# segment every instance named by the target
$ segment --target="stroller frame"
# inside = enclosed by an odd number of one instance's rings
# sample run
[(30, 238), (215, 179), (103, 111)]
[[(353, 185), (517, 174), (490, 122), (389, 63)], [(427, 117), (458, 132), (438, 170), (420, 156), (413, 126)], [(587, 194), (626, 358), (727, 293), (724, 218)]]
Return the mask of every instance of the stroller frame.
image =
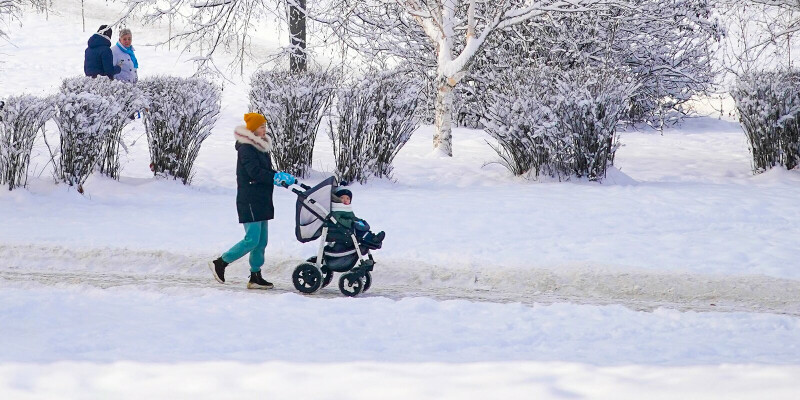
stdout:
[[(311, 294), (330, 283), (335, 272), (343, 273), (339, 280), (339, 289), (346, 296), (356, 296), (370, 288), (372, 279), (371, 272), (375, 263), (369, 251), (369, 247), (360, 243), (353, 229), (340, 224), (332, 214), (307, 194), (313, 189), (332, 184), (336, 180), (331, 177), (322, 182), (314, 188), (299, 182), (294, 182), (304, 190), (292, 189), (290, 190), (298, 196), (298, 205), (312, 214), (322, 222), (321, 231), (317, 237), (320, 241), (316, 256), (297, 266), (292, 277), (295, 288), (302, 293)], [(328, 242), (328, 232), (334, 227), (345, 235), (352, 242), (354, 249), (343, 254), (339, 252), (339, 256), (348, 256), (353, 250), (357, 257), (355, 263), (346, 267), (331, 267), (325, 263), (326, 248), (328, 244), (337, 242)], [(312, 240), (302, 240), (298, 231), (298, 241), (307, 242)], [(291, 185), (284, 184), (287, 189)], [(366, 248), (365, 252), (362, 248)]]

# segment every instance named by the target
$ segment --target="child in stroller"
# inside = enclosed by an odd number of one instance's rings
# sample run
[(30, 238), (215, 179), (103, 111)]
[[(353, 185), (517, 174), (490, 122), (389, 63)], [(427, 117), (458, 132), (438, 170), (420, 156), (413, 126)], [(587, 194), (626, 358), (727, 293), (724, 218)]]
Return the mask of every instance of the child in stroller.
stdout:
[[(295, 233), (299, 242), (306, 243), (320, 239), (316, 257), (312, 257), (296, 267), (292, 275), (292, 280), (296, 289), (303, 293), (310, 294), (327, 285), (332, 281), (334, 273), (341, 273), (339, 288), (342, 293), (348, 296), (355, 296), (371, 287), (371, 275), (375, 262), (369, 250), (381, 249), (384, 233), (371, 234), (366, 222), (357, 218), (348, 204), (352, 198), (352, 192), (338, 187), (333, 176), (312, 187), (296, 182), (303, 190), (290, 188), (297, 196)], [(338, 210), (334, 210), (334, 205), (337, 204)], [(334, 203), (335, 199), (343, 203)]]
[(333, 192), (332, 197), (332, 202), (331, 209), (332, 215), (338, 222), (340, 226), (353, 229), (359, 242), (367, 244), (370, 247), (380, 248), (386, 233), (382, 231), (376, 234), (370, 231), (370, 226), (366, 221), (355, 216), (351, 204), (353, 196), (352, 192), (348, 189), (340, 187)]

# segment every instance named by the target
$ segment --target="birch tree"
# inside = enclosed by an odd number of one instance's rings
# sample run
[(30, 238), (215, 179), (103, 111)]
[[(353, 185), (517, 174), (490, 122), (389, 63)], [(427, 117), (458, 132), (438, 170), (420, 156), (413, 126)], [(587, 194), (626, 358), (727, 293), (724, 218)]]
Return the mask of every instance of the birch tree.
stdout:
[[(433, 54), (436, 92), (433, 146), (445, 155), (452, 156), (452, 124), (451, 117), (454, 97), (453, 90), (463, 79), (479, 54), (485, 49), (488, 39), (496, 32), (543, 15), (564, 12), (599, 12), (610, 4), (625, 5), (626, 0), (500, 0), (492, 1), (470, 0), (343, 0), (338, 13), (348, 20), (341, 23), (345, 32), (371, 35), (363, 40), (376, 40), (382, 35), (394, 30), (419, 28), (424, 37), (416, 36), (399, 44), (410, 47), (431, 47)], [(403, 15), (393, 17), (389, 10), (395, 10)], [(350, 39), (351, 44), (358, 46), (358, 41)], [(381, 49), (388, 52), (393, 50)]]

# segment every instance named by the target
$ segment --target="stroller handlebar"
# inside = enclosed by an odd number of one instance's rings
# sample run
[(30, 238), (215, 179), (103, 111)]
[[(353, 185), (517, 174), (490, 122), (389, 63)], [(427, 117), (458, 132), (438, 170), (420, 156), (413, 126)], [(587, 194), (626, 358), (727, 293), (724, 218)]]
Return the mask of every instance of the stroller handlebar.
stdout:
[[(296, 184), (300, 186), (305, 190), (307, 190), (311, 189), (311, 187), (300, 182), (296, 180), (295, 181), (293, 184)], [(286, 183), (287, 182), (281, 182), (281, 186), (288, 189), (291, 185)]]
[(285, 182), (281, 182), (281, 186), (287, 189), (289, 189), (297, 195), (302, 197), (306, 197), (304, 192), (301, 191), (295, 188), (291, 188), (292, 185), (297, 184), (297, 185), (301, 186), (304, 190), (308, 190), (312, 188), (311, 187), (300, 182), (296, 180), (295, 181), (291, 186)]

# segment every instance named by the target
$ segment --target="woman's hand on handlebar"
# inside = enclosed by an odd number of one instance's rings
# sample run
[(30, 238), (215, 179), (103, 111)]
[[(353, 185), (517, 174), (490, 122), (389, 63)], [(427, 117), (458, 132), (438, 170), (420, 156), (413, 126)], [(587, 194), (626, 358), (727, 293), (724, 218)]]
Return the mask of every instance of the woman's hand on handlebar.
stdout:
[(297, 182), (294, 176), (286, 172), (276, 172), (273, 179), (273, 184), (277, 186), (282, 186), (287, 187)]

